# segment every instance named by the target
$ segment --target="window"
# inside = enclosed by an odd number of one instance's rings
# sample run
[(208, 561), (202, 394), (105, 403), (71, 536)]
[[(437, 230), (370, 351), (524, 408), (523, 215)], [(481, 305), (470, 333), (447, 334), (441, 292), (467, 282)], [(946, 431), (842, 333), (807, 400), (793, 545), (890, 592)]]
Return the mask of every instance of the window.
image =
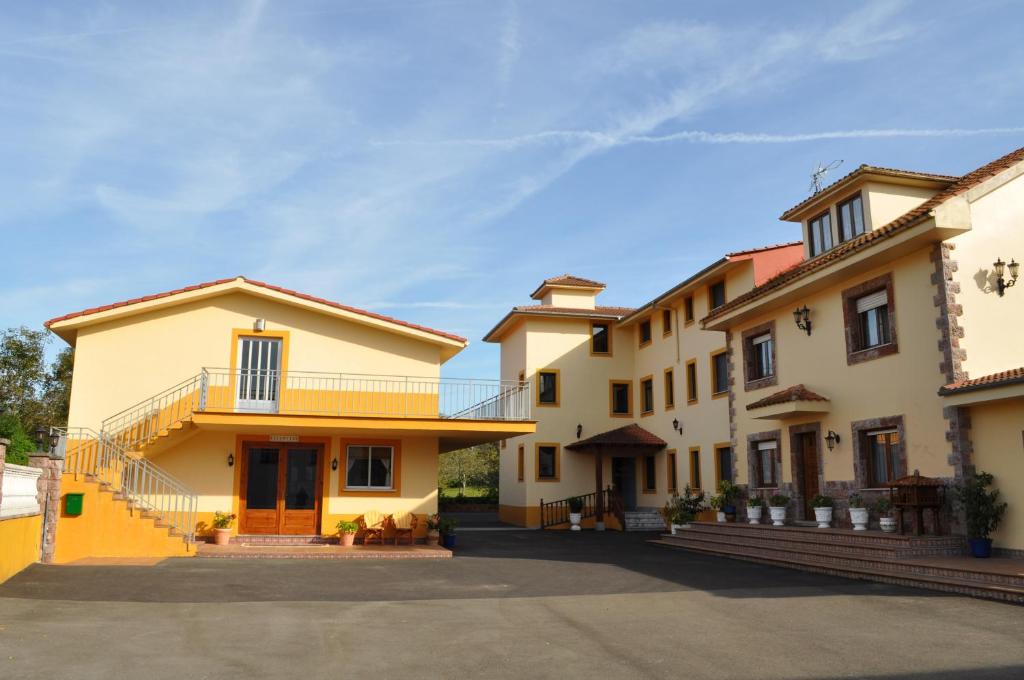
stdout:
[(886, 430), (882, 431), (869, 432), (864, 435), (867, 449), (868, 475), (868, 483), (870, 487), (884, 487), (897, 478), (896, 467), (896, 450), (899, 443), (899, 436), (897, 430)]
[(643, 476), (644, 484), (643, 489), (644, 493), (656, 493), (656, 465), (655, 456), (649, 455), (644, 457), (644, 472)]
[(717, 445), (715, 449), (716, 465), (716, 488), (721, 481), (733, 481), (733, 473), (732, 450), (731, 445)]
[(591, 325), (591, 355), (602, 355), (607, 356), (611, 354), (610, 324), (602, 322), (593, 322)]
[(858, 328), (860, 339), (860, 349), (868, 349), (886, 344), (890, 341), (888, 305), (888, 298), (887, 291), (883, 290), (858, 298), (855, 303), (856, 310), (858, 317)]
[(757, 380), (773, 376), (774, 374), (774, 343), (772, 335), (769, 333), (754, 337), (750, 341), (751, 363), (751, 380)]
[(692, 295), (684, 298), (684, 320), (687, 325), (691, 324), (695, 321), (694, 304), (694, 300)]
[(640, 380), (641, 404), (641, 414), (646, 416), (654, 412), (653, 384), (653, 376), (646, 376)]
[(728, 381), (728, 355), (725, 349), (711, 355), (712, 384), (713, 396), (720, 396), (727, 393), (729, 388)]
[(818, 255), (832, 248), (831, 214), (827, 211), (821, 215), (808, 221), (808, 239), (809, 253), (811, 257)]
[(670, 409), (674, 407), (674, 370), (670, 368), (664, 370), (664, 384), (665, 406), (666, 410)]
[(667, 452), (667, 491), (670, 493), (674, 493), (678, 491), (677, 474), (677, 457), (676, 452), (671, 450)]
[(756, 443), (756, 461), (757, 483), (758, 487), (777, 487), (778, 479), (777, 475), (778, 469), (776, 460), (777, 456), (777, 442), (773, 440), (771, 441), (764, 441)]
[(538, 406), (559, 406), (559, 371), (551, 369), (552, 370), (543, 370), (538, 372), (537, 401)]
[(672, 332), (672, 309), (663, 309), (662, 312), (662, 316), (663, 336), (669, 336)]
[(643, 347), (650, 344), (652, 338), (651, 329), (651, 321), (649, 318), (639, 322), (638, 331), (639, 346)]
[(689, 452), (690, 460), (690, 485), (692, 489), (696, 491), (701, 489), (700, 449), (698, 448), (691, 448)]
[(556, 443), (540, 443), (536, 445), (536, 481), (558, 481), (560, 472), (558, 459), (559, 445)]
[(382, 489), (391, 490), (393, 486), (394, 447), (388, 446), (351, 445), (347, 447), (346, 474), (346, 489)]
[(891, 274), (885, 274), (852, 287), (842, 292), (847, 349), (847, 360), (849, 365), (897, 353), (898, 349), (892, 279)]
[(524, 445), (520, 444), (517, 453), (517, 482), (523, 482), (525, 477), (525, 449)]
[(709, 288), (709, 308), (712, 310), (722, 306), (726, 303), (726, 298), (725, 281), (723, 280), (713, 284)]
[(686, 362), (686, 385), (687, 403), (694, 403), (698, 401), (698, 392), (697, 381), (696, 362), (695, 358)]
[(627, 417), (632, 415), (631, 398), (632, 381), (613, 381), (610, 382), (610, 412), (611, 416)]
[(865, 229), (862, 201), (861, 195), (859, 194), (852, 198), (838, 205), (837, 208), (839, 232), (839, 239), (841, 242), (849, 240), (864, 233)]

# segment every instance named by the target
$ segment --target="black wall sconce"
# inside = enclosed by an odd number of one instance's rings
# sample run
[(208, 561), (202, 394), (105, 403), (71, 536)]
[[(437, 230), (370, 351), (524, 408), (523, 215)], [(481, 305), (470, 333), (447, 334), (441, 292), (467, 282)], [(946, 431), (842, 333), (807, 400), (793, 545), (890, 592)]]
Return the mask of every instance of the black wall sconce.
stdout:
[(233, 453), (229, 453), (227, 460), (227, 463), (229, 467), (233, 466), (235, 461)]
[(582, 424), (578, 424), (576, 427), (576, 438), (579, 440), (582, 434), (583, 428)]
[(793, 313), (794, 319), (798, 328), (805, 331), (809, 337), (812, 331), (812, 324), (809, 318), (809, 308), (805, 305), (801, 308), (795, 309)]
[(674, 419), (672, 423), (673, 429), (682, 435), (683, 431), (682, 425), (678, 419)]
[[(998, 295), (1002, 297), (1006, 289), (1014, 286), (1018, 279), (1020, 264), (1015, 262), (1012, 258), (1008, 265), (999, 258), (993, 265), (995, 276), (997, 277), (996, 284)], [(1009, 268), (1010, 280), (1006, 281), (1004, 277), (1004, 270)]]
[(835, 432), (829, 429), (827, 435), (825, 439), (829, 451), (832, 451), (837, 444), (840, 443), (840, 436)]
[(338, 468), (339, 463), (337, 458), (332, 459), (331, 468), (335, 472)]

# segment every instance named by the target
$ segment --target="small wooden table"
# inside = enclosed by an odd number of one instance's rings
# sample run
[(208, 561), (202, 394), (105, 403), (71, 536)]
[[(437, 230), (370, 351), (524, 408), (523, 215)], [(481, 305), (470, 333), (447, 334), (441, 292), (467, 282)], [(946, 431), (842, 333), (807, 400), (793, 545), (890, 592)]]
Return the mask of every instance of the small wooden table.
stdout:
[(896, 480), (890, 484), (890, 496), (892, 504), (898, 515), (899, 534), (904, 534), (903, 511), (912, 512), (914, 536), (920, 536), (924, 531), (924, 510), (931, 510), (936, 535), (942, 535), (940, 516), (944, 501), (945, 483), (940, 479), (922, 477), (916, 469), (914, 474)]

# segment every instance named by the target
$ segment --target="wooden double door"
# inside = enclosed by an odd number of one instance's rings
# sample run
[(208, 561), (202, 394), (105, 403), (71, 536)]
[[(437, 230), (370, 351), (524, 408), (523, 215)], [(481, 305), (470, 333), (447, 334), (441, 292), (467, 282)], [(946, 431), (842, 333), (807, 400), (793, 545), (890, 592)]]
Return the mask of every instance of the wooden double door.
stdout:
[(319, 444), (283, 444), (268, 442), (250, 442), (243, 445), (239, 507), (239, 531), (243, 534), (315, 535), (320, 533), (324, 448)]

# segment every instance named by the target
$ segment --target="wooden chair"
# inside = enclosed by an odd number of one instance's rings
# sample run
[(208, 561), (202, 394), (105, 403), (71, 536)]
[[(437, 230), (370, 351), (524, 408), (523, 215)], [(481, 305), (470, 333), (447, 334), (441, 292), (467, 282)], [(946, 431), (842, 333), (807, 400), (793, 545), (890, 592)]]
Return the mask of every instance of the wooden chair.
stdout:
[(414, 532), (418, 525), (418, 519), (416, 515), (412, 513), (402, 513), (392, 518), (392, 528), (394, 532), (394, 545), (399, 545), (400, 540), (403, 536), (408, 538), (409, 545), (413, 545), (415, 541), (414, 536)]
[(384, 533), (391, 519), (390, 515), (386, 515), (376, 511), (368, 511), (358, 520), (363, 538), (363, 544), (368, 545), (375, 541), (383, 546), (384, 543)]

